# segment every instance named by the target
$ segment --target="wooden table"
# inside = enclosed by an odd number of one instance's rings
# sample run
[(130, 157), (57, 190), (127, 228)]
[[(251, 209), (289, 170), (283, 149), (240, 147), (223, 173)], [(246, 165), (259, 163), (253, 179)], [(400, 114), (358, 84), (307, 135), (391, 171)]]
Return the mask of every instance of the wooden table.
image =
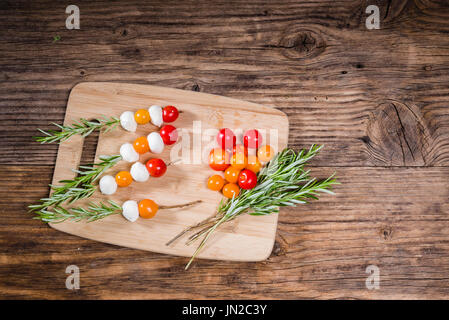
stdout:
[[(65, 29), (65, 4), (48, 1), (2, 1), (0, 5), (0, 142), (1, 156), (0, 209), (0, 298), (84, 299), (89, 298), (320, 298), (448, 298), (449, 291), (449, 9), (446, 1), (417, 0), (413, 1), (369, 1), (380, 8), (380, 30), (368, 30), (365, 25), (367, 1), (183, 1), (178, 4), (155, 1), (144, 5), (142, 1), (78, 1), (81, 12), (81, 30)], [(182, 271), (187, 259), (102, 244), (61, 233), (30, 217), (25, 206), (47, 195), (57, 152), (56, 145), (39, 145), (32, 140), (37, 128), (50, 129), (50, 122), (62, 123), (68, 95), (74, 85), (84, 81), (109, 81), (151, 84), (223, 95), (276, 107), (288, 114), (290, 122), (290, 148), (306, 147), (313, 143), (325, 144), (324, 151), (312, 162), (312, 172), (321, 177), (336, 171), (341, 183), (335, 190), (337, 194), (298, 208), (281, 210), (275, 247), (268, 260), (257, 263), (244, 263), (198, 260), (188, 272)], [(66, 267), (73, 264), (80, 268), (81, 290), (71, 290), (65, 288)], [(380, 273), (380, 289), (368, 290), (365, 284), (368, 265), (378, 266)], [(93, 145), (86, 153), (95, 153)]]

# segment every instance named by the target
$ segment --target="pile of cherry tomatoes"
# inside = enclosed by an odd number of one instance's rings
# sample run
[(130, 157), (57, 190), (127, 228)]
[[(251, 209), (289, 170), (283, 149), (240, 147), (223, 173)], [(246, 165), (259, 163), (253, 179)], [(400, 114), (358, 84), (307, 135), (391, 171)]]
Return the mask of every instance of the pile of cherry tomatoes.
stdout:
[[(233, 131), (227, 128), (224, 128), (219, 131), (216, 138), (220, 147), (211, 150), (208, 161), (211, 168), (216, 171), (224, 171), (224, 177), (218, 174), (212, 175), (208, 180), (207, 185), (209, 189), (216, 191), (221, 191), (224, 196), (228, 198), (238, 197), (241, 189), (253, 189), (257, 184), (257, 174), (260, 170), (263, 163), (269, 162), (274, 155), (274, 149), (268, 145), (262, 145), (262, 137), (258, 130), (253, 129), (246, 131), (243, 137), (243, 145), (235, 143), (237, 139)], [(248, 155), (248, 149), (253, 149), (258, 151), (255, 155)]]

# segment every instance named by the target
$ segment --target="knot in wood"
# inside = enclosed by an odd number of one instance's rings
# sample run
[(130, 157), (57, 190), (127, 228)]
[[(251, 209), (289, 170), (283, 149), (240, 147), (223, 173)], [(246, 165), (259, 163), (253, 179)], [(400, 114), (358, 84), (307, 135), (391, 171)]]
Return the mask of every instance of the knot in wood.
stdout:
[(392, 239), (393, 233), (393, 228), (390, 226), (384, 226), (380, 228), (380, 232), (381, 236), (384, 240), (388, 240)]
[(321, 35), (311, 30), (303, 30), (296, 32), (287, 34), (280, 40), (279, 47), (283, 49), (283, 54), (287, 57), (291, 59), (302, 59), (314, 57), (320, 54), (324, 51), (325, 47), (325, 43)]
[(409, 106), (403, 103), (396, 101), (389, 101), (379, 105), (371, 115), (367, 127), (366, 136), (360, 138), (365, 144), (371, 161), (374, 165), (403, 166), (420, 166), (429, 165), (432, 161), (431, 149), (432, 139), (426, 124), (419, 109), (414, 106)]

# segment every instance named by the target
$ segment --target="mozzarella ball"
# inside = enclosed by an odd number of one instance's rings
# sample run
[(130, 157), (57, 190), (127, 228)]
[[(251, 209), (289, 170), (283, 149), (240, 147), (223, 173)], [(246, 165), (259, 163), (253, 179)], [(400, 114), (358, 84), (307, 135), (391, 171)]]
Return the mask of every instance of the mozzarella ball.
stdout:
[(151, 152), (154, 153), (158, 154), (163, 152), (164, 148), (164, 143), (162, 139), (162, 138), (158, 132), (151, 132), (147, 137), (148, 142), (149, 146)]
[(135, 150), (132, 144), (128, 143), (124, 143), (120, 148), (120, 154), (123, 160), (127, 161), (128, 162), (135, 162), (139, 160), (139, 155)]
[(128, 221), (133, 222), (134, 222), (138, 219), (139, 215), (138, 206), (137, 202), (132, 200), (127, 200), (129, 201), (124, 202), (122, 206), (122, 214)]
[(152, 105), (148, 110), (149, 111), (152, 124), (153, 124), (159, 127), (163, 124), (162, 109), (160, 106), (156, 105)]
[(136, 162), (131, 166), (130, 173), (133, 179), (138, 182), (144, 182), (148, 180), (149, 178), (149, 173), (146, 167), (146, 166), (139, 162)]
[(135, 132), (137, 128), (137, 122), (136, 122), (134, 117), (134, 113), (130, 111), (126, 111), (122, 113), (120, 117), (120, 123), (122, 127), (126, 130), (131, 132)]
[(99, 187), (101, 192), (106, 195), (111, 195), (115, 193), (117, 189), (117, 184), (114, 177), (110, 175), (106, 175), (102, 177), (99, 182)]

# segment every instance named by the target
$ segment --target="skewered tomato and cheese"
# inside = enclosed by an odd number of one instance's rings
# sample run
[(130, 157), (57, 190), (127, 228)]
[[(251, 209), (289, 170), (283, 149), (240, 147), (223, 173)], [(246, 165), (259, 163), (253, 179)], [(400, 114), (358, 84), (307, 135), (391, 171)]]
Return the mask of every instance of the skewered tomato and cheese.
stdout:
[(167, 166), (162, 159), (154, 158), (153, 159), (149, 159), (145, 165), (139, 162), (135, 162), (131, 167), (129, 172), (127, 171), (121, 171), (116, 174), (115, 177), (108, 175), (103, 176), (100, 180), (99, 184), (100, 190), (103, 194), (107, 195), (111, 195), (115, 193), (118, 187), (126, 187), (130, 185), (132, 181), (141, 182), (146, 182), (150, 177), (160, 177), (164, 175), (168, 166), (172, 164), (170, 162)]
[(177, 131), (175, 127), (170, 125), (164, 125), (159, 132), (151, 132), (147, 137), (143, 136), (136, 139), (133, 144), (134, 150), (139, 154), (143, 154), (150, 151), (157, 154), (162, 153), (164, 149), (164, 145), (171, 145), (175, 143), (178, 139), (178, 135)]
[(139, 109), (134, 113), (130, 111), (123, 112), (120, 117), (120, 123), (123, 128), (124, 129), (131, 132), (135, 132), (138, 124), (144, 125), (150, 122), (156, 126), (161, 127), (163, 123), (170, 123), (176, 120), (179, 116), (179, 112), (176, 107), (172, 106), (167, 106), (163, 108), (157, 105), (153, 105), (146, 109)]
[(160, 154), (164, 149), (164, 145), (171, 145), (175, 143), (178, 139), (178, 135), (177, 130), (174, 126), (166, 125), (161, 128), (160, 132), (154, 132), (150, 133), (147, 137), (143, 136), (137, 138), (133, 143), (124, 143), (120, 148), (120, 154), (123, 160), (130, 162), (136, 162), (139, 158), (139, 154), (143, 154), (151, 151), (153, 153)]
[(159, 210), (175, 208), (180, 208), (190, 206), (201, 202), (203, 201), (199, 200), (183, 204), (178, 205), (164, 206), (159, 206), (157, 203), (150, 199), (144, 199), (139, 202), (132, 200), (125, 201), (122, 206), (122, 214), (124, 218), (131, 222), (135, 222), (139, 217), (146, 219), (150, 219), (154, 217)]

